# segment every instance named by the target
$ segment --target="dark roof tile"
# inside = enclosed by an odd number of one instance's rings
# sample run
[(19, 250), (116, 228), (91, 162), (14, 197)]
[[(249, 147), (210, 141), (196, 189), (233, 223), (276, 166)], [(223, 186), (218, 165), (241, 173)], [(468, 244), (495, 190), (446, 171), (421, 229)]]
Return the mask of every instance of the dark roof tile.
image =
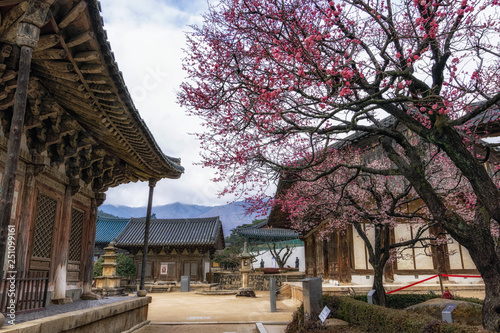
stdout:
[[(150, 223), (149, 246), (216, 246), (219, 239), (220, 234), (222, 238), (222, 225), (219, 217), (210, 217), (208, 218), (170, 219), (152, 219)], [(146, 218), (132, 218), (124, 229), (114, 240), (117, 247), (134, 247), (143, 246), (144, 240), (145, 222)]]

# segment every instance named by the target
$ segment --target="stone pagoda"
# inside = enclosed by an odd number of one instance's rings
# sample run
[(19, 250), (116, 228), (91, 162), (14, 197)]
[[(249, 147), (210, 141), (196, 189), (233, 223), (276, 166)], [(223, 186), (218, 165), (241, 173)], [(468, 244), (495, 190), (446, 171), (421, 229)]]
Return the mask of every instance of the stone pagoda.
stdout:
[(103, 256), (104, 259), (102, 276), (95, 278), (96, 282), (94, 292), (103, 296), (119, 296), (124, 295), (124, 288), (120, 287), (121, 277), (116, 275), (116, 268), (117, 266), (116, 259), (118, 256), (116, 252), (117, 248), (114, 246), (114, 242), (111, 242), (105, 249), (104, 247), (105, 253)]

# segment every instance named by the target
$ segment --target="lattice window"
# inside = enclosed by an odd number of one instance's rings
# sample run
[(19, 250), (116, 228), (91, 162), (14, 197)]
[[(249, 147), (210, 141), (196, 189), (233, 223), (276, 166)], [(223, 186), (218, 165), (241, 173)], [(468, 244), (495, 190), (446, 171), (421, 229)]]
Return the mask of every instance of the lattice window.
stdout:
[(84, 212), (73, 208), (71, 218), (71, 226), (69, 244), (69, 260), (76, 261), (80, 261), (81, 255), (82, 242), (83, 234), (84, 216)]
[(51, 256), (53, 237), (55, 219), (56, 217), (57, 201), (40, 193), (37, 199), (37, 206), (36, 223), (33, 244), (33, 256), (35, 257), (50, 258)]

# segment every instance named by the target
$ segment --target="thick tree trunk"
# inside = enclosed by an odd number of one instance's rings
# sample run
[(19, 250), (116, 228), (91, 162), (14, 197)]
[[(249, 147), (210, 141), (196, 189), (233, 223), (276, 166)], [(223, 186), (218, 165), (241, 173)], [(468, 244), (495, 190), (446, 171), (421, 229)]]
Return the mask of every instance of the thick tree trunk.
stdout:
[(500, 257), (497, 252), (495, 242), (491, 234), (490, 225), (490, 216), (483, 207), (477, 209), (475, 219), (473, 223), (459, 223), (446, 220), (444, 224), (446, 229), (451, 235), (455, 239), (463, 246), (468, 249), (470, 255), (473, 261), (481, 275), (485, 284), (485, 296), (482, 313), (482, 319), (484, 328), (490, 331), (500, 332)]
[(383, 285), (383, 281), (384, 271), (385, 261), (384, 264), (380, 263), (377, 265), (372, 265), (374, 270), (374, 278), (373, 285), (372, 289), (376, 289), (375, 297), (373, 298), (374, 304), (375, 304), (386, 307), (386, 295), (385, 290)]

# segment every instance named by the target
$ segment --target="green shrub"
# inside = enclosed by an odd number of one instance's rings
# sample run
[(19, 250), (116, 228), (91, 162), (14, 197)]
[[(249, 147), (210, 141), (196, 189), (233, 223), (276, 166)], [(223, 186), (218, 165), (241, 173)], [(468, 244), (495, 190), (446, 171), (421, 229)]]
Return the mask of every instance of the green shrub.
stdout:
[[(124, 277), (129, 279), (134, 277), (136, 272), (136, 268), (133, 260), (123, 253), (119, 253), (116, 260), (117, 264), (117, 268), (116, 275)], [(103, 269), (102, 265), (104, 262), (104, 258), (100, 257), (94, 265), (93, 270), (93, 277), (95, 278), (103, 275)]]
[(332, 297), (326, 299), (325, 305), (334, 310), (336, 317), (357, 326), (362, 330), (371, 332), (392, 333), (398, 333), (402, 332), (411, 333), (446, 333), (450, 332), (461, 333), (477, 332), (477, 328), (454, 324), (450, 324), (442, 322), (438, 322), (432, 317), (424, 315), (417, 315), (409, 313), (403, 310), (386, 308), (370, 304), (356, 300), (350, 297)]
[[(404, 309), (410, 306), (422, 303), (434, 298), (440, 298), (439, 294), (390, 294), (386, 296), (386, 307), (394, 309)], [(482, 305), (483, 301), (477, 298), (473, 298), (455, 297), (456, 300), (465, 301), (480, 304)], [(357, 295), (352, 297), (360, 301), (367, 302), (367, 295)]]

